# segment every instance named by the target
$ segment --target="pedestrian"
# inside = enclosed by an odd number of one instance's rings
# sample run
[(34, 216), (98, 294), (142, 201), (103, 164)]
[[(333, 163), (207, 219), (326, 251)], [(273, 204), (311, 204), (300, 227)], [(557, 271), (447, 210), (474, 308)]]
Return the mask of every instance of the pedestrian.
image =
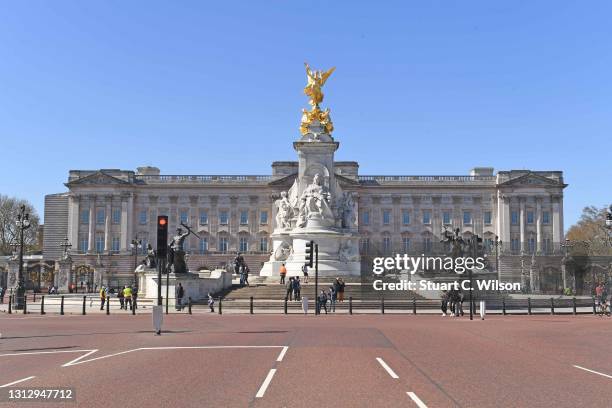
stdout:
[(213, 296), (212, 297), (211, 293), (208, 293), (208, 305), (210, 309), (210, 312), (214, 313), (214, 304), (215, 302)]
[(184, 295), (184, 288), (183, 288), (181, 283), (179, 283), (175, 288), (175, 298), (176, 300), (175, 309), (179, 311), (182, 310), (182, 302)]
[(243, 265), (239, 267), (240, 273), (240, 287), (243, 287), (245, 283), (245, 270), (244, 265)]
[(328, 314), (327, 303), (327, 296), (324, 290), (323, 289), (320, 291), (319, 298), (319, 303), (318, 307), (319, 313), (319, 315), (322, 307), (324, 309), (326, 314)]
[(294, 278), (290, 276), (289, 280), (286, 285), (286, 295), (285, 300), (287, 300), (291, 301), (292, 299), (292, 294), (294, 289), (293, 284)]
[(125, 306), (125, 310), (128, 310), (128, 303), (129, 305), (129, 310), (132, 310), (132, 291), (131, 286), (129, 286), (125, 285), (123, 291), (124, 302)]
[(104, 310), (106, 299), (107, 294), (105, 286), (102, 286), (99, 293), (101, 303), (100, 310)]
[(599, 282), (595, 289), (596, 299), (598, 304), (601, 305), (601, 299), (603, 291), (603, 286), (601, 282)]
[(4, 303), (4, 299), (5, 289), (4, 287), (0, 287), (0, 304), (3, 304)]
[(338, 293), (338, 300), (339, 302), (343, 302), (344, 300), (345, 283), (342, 278), (338, 278), (339, 286), (337, 291)]
[(120, 287), (117, 294), (120, 304), (120, 309), (124, 309), (125, 304), (124, 301), (124, 294), (122, 289)]
[(248, 265), (245, 264), (244, 267), (244, 285), (245, 283), (248, 288), (250, 286), (248, 280), (248, 278), (250, 270), (248, 266)]
[(447, 316), (448, 304), (448, 292), (446, 291), (442, 291), (441, 296), (441, 306), (442, 316)]
[(298, 275), (294, 278), (293, 287), (294, 297), (294, 301), (299, 301), (301, 298), (301, 283)]
[(132, 291), (132, 297), (133, 307), (135, 311), (137, 308), (137, 307), (138, 288), (134, 287)]
[(285, 279), (287, 272), (287, 270), (285, 266), (285, 263), (282, 263), (282, 264), (279, 271), (280, 273), (280, 284), (285, 284)]
[(309, 275), (308, 274), (308, 266), (303, 264), (302, 269), (304, 279), (304, 283), (307, 284), (308, 282)]
[(457, 315), (464, 316), (463, 306), (464, 298), (464, 294), (460, 288), (457, 292), (457, 301), (455, 306), (456, 312)]
[(448, 298), (448, 303), (449, 307), (451, 314), (450, 312), (451, 317), (454, 317), (455, 315), (455, 300), (456, 300), (455, 296), (455, 292), (454, 288), (451, 288), (448, 292), (447, 294)]
[(333, 286), (334, 285), (330, 286), (328, 292), (328, 296), (330, 303), (330, 311), (334, 313), (335, 313), (336, 309), (336, 303), (338, 291)]

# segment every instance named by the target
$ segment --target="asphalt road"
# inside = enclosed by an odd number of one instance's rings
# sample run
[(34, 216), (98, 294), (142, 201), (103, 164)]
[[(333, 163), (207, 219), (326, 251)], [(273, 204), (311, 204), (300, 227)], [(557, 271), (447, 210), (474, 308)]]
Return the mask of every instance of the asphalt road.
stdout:
[[(96, 407), (142, 406), (147, 407), (311, 407), (315, 406), (360, 407), (604, 407), (612, 402), (612, 357), (609, 351), (612, 319), (590, 316), (492, 316), (483, 321), (436, 316), (388, 315), (324, 316), (238, 315), (197, 314), (166, 316), (162, 336), (153, 335), (150, 315), (0, 316), (0, 389), (30, 387), (47, 388), (68, 387), (76, 390), (77, 406)], [(0, 403), (0, 406), (75, 407), (75, 403), (28, 403)]]

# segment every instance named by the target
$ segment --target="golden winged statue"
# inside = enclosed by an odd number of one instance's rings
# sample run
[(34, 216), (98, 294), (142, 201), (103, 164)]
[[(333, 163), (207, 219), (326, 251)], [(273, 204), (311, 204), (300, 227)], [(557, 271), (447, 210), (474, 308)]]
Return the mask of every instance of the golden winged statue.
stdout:
[(305, 62), (306, 71), (307, 77), (307, 84), (304, 90), (305, 94), (310, 97), (309, 103), (313, 108), (318, 106), (323, 100), (324, 96), (321, 89), (329, 77), (334, 71), (336, 67), (334, 67), (325, 72), (318, 70), (312, 70), (307, 62)]

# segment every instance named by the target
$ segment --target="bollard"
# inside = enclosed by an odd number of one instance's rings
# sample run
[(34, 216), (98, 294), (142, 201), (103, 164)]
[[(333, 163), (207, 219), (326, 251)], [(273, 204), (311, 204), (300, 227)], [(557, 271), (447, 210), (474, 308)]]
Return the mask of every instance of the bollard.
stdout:
[(576, 299), (574, 296), (572, 300), (573, 306), (573, 315), (576, 315), (577, 314), (576, 305)]
[(33, 295), (33, 303), (37, 302), (36, 301), (36, 292), (34, 292)]
[(287, 314), (288, 312), (288, 299), (289, 298), (285, 297), (284, 302), (284, 314)]
[(44, 307), (45, 296), (43, 295), (41, 299), (41, 315), (44, 315), (45, 314)]
[(83, 295), (82, 311), (82, 315), (86, 315), (86, 294), (84, 297)]
[(531, 307), (531, 298), (529, 298), (527, 299), (528, 303), (528, 315), (531, 315), (532, 314)]
[(109, 315), (110, 313), (110, 296), (107, 296), (106, 299), (106, 315)]
[(502, 311), (503, 315), (506, 315), (506, 310), (505, 297), (502, 297)]
[(349, 314), (351, 315), (353, 314), (352, 305), (352, 296), (350, 296), (349, 299)]
[(555, 314), (554, 307), (554, 300), (551, 296), (550, 300), (551, 302), (551, 315), (554, 315)]
[(597, 314), (596, 309), (596, 305), (595, 298), (593, 298), (593, 306), (592, 304), (593, 311), (593, 315), (596, 315)]
[(60, 315), (64, 315), (64, 297), (62, 294), (61, 298), (60, 313)]
[(133, 315), (137, 314), (134, 312), (136, 312), (136, 308), (135, 303), (133, 298), (132, 301), (132, 305), (131, 309), (132, 315)]
[(416, 299), (417, 298), (413, 297), (412, 304), (413, 314), (415, 315), (417, 314), (416, 303)]
[(27, 295), (24, 295), (24, 301), (23, 314), (27, 314)]
[(250, 314), (251, 314), (255, 313), (253, 311), (253, 296), (251, 296), (250, 299)]
[(188, 314), (192, 315), (192, 301), (191, 297), (188, 297)]
[(219, 297), (219, 301), (218, 314), (221, 315), (222, 313), (222, 297)]
[(382, 297), (381, 300), (381, 314), (384, 314), (385, 312), (384, 297)]
[(8, 310), (8, 314), (12, 314), (12, 307), (13, 299), (13, 295), (10, 295), (9, 298)]

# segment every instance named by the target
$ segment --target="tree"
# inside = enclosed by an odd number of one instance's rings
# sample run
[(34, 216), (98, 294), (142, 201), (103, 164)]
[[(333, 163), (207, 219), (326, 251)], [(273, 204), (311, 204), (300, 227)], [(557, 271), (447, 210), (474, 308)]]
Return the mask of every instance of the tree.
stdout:
[(13, 251), (12, 244), (18, 244), (19, 240), (19, 230), (16, 224), (21, 205), (25, 205), (26, 211), (28, 213), (31, 226), (24, 233), (24, 246), (25, 250), (34, 250), (38, 248), (37, 233), (39, 226), (39, 217), (32, 204), (25, 200), (0, 194), (0, 255), (10, 255)]
[(585, 252), (589, 255), (608, 255), (611, 251), (611, 239), (608, 231), (605, 227), (606, 216), (608, 211), (608, 207), (598, 208), (594, 206), (586, 206), (583, 210), (580, 220), (567, 231), (566, 238), (577, 243), (580, 243), (583, 248), (581, 251), (576, 248), (572, 252)]

